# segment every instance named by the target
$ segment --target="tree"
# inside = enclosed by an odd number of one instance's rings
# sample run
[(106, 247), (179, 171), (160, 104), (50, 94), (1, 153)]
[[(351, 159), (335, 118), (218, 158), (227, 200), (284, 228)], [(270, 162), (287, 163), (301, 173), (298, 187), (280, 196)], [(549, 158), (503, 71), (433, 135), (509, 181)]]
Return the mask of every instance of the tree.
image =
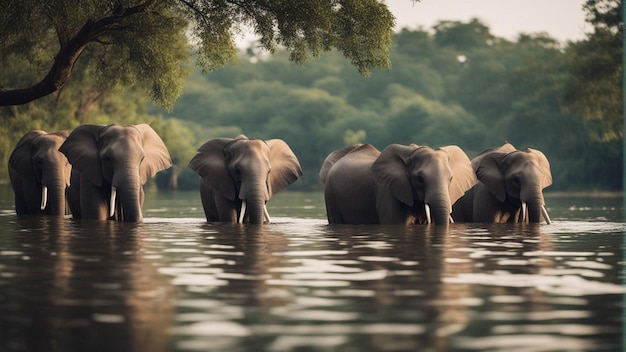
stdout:
[(113, 1), (85, 0), (78, 1), (54, 0), (43, 2), (36, 0), (3, 1), (3, 9), (0, 13), (0, 60), (4, 61), (14, 56), (32, 57), (36, 63), (37, 80), (16, 88), (7, 86), (0, 79), (0, 106), (24, 104), (50, 94), (62, 88), (70, 77), (74, 67), (86, 50), (100, 50), (103, 55), (92, 63), (102, 79), (128, 86), (138, 85), (147, 90), (154, 101), (168, 108), (179, 94), (186, 71), (182, 64), (188, 51), (181, 50), (181, 39), (189, 28), (199, 64), (208, 71), (233, 59), (236, 54), (234, 35), (242, 30), (243, 25), (250, 26), (259, 37), (260, 46), (272, 52), (281, 44), (289, 53), (292, 61), (302, 63), (321, 52), (336, 48), (354, 64), (360, 73), (367, 74), (374, 68), (388, 67), (394, 18), (384, 3), (374, 0), (313, 0), (303, 1), (257, 0), (242, 1), (236, 0), (117, 0)]
[(574, 43), (568, 48), (569, 65), (572, 76), (569, 88), (564, 97), (563, 102), (565, 109), (578, 115), (588, 122), (591, 132), (591, 137), (599, 141), (608, 142), (623, 139), (623, 100), (622, 91), (623, 65), (622, 61), (623, 45), (623, 33), (622, 2), (618, 0), (588, 0), (583, 7), (587, 13), (587, 22), (593, 26), (593, 32), (589, 33), (586, 40)]

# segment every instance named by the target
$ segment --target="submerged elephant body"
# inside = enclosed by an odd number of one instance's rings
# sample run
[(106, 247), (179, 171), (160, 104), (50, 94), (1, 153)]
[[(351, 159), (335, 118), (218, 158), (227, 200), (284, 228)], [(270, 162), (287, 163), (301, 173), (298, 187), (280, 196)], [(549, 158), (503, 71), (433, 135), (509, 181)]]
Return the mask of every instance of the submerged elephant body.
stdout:
[(435, 149), (412, 144), (407, 146), (392, 143), (381, 152), (372, 146), (367, 144), (342, 148), (330, 154), (322, 165), (320, 176), (325, 185), (325, 199), (329, 223), (334, 224), (344, 223), (353, 224), (405, 224), (424, 223), (449, 224), (452, 205), (463, 193), (475, 184), (476, 179), (467, 155), (457, 146), (448, 146)]
[(65, 156), (58, 149), (68, 136), (70, 131), (61, 131), (48, 133), (44, 131), (37, 130), (26, 133), (18, 142), (9, 159), (9, 175), (15, 195), (15, 206), (17, 215), (64, 215), (69, 214), (66, 198), (66, 190), (70, 183), (71, 166)]
[(533, 149), (517, 150), (508, 142), (498, 148), (485, 151), (472, 160), (472, 165), (476, 173), (479, 182), (462, 197), (453, 207), (453, 217), (459, 221), (491, 223), (521, 222), (526, 223), (540, 223), (542, 216), (546, 222), (551, 223), (546, 208), (542, 190), (553, 183), (548, 160), (542, 152)]
[(115, 125), (99, 125), (85, 124), (74, 129), (59, 150), (66, 155), (72, 166), (71, 184), (68, 190), (68, 199), (74, 218), (103, 220), (110, 219), (131, 222), (143, 222), (142, 207), (144, 198), (143, 185), (158, 172), (171, 166), (170, 155), (164, 143), (154, 130), (147, 124), (125, 126)]
[(271, 221), (265, 205), (272, 195), (284, 189), (294, 182), (303, 174), (298, 159), (286, 143), (279, 139), (264, 140), (249, 139), (244, 136), (240, 136), (234, 139), (228, 138), (221, 138), (210, 140), (200, 147), (197, 153), (189, 163), (189, 167), (200, 175), (200, 191), (202, 203), (207, 221), (212, 222), (217, 221), (239, 223), (247, 222), (257, 224)]

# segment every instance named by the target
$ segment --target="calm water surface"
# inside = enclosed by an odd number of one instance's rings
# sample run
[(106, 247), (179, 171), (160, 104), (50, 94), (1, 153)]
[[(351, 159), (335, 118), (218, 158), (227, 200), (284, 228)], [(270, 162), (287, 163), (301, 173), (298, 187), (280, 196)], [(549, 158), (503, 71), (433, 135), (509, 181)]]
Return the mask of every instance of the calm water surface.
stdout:
[(455, 224), (446, 229), (432, 226), (328, 226), (321, 194), (286, 193), (277, 195), (269, 204), (273, 223), (262, 226), (205, 223), (197, 192), (166, 194), (149, 193), (144, 207), (145, 223), (137, 225), (49, 218), (17, 218), (13, 212), (11, 191), (0, 191), (0, 244), (0, 351), (621, 351), (623, 326), (624, 212), (621, 198), (547, 198), (547, 205), (554, 222), (550, 225), (509, 225)]

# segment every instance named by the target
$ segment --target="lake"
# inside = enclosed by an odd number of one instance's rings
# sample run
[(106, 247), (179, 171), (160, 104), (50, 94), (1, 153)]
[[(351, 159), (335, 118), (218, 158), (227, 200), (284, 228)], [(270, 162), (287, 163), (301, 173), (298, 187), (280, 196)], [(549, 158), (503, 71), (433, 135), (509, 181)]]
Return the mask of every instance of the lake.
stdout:
[(327, 225), (322, 193), (288, 192), (276, 195), (267, 206), (274, 222), (262, 226), (206, 223), (197, 192), (147, 193), (143, 224), (79, 221), (68, 218), (16, 218), (11, 192), (0, 186), (0, 351), (623, 351), (624, 206), (621, 198), (547, 196), (546, 202), (553, 224), (525, 225), (453, 224), (447, 228), (432, 226), (369, 226)]

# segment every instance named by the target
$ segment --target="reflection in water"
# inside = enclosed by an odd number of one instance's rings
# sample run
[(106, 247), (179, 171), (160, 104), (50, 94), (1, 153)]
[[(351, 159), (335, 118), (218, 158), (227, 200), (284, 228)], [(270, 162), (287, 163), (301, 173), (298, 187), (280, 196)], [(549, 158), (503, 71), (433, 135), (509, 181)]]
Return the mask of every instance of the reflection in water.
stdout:
[(79, 221), (49, 218), (16, 219), (12, 216), (0, 216), (0, 340), (7, 351), (83, 351), (104, 350), (127, 351), (286, 351), (305, 350), (414, 351), (418, 350), (455, 351), (509, 350), (544, 351), (557, 344), (556, 350), (619, 350), (623, 288), (619, 285), (622, 262), (621, 224), (606, 222), (587, 231), (589, 223), (556, 221), (554, 225), (522, 224), (454, 224), (448, 227), (424, 226), (373, 226), (327, 225), (325, 220), (275, 217), (269, 226), (206, 223), (200, 218), (147, 218), (144, 224)]
[(74, 222), (68, 219), (49, 217), (18, 218), (14, 222), (14, 229), (3, 236), (0, 263), (2, 274), (0, 282), (0, 338), (6, 350), (44, 351), (147, 350), (154, 351), (165, 350), (169, 337), (165, 333), (173, 318), (171, 291), (163, 277), (156, 274), (154, 267), (141, 258), (143, 234), (137, 225), (108, 222)]

